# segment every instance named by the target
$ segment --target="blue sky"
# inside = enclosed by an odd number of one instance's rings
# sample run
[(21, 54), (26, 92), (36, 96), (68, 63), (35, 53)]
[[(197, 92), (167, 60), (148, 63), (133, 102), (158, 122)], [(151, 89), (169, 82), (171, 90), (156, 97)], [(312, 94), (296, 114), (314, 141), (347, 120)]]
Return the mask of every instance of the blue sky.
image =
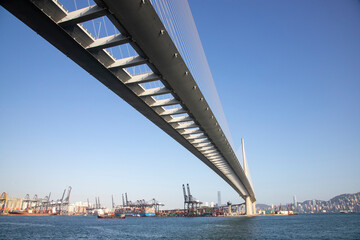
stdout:
[[(245, 138), (247, 157), (258, 202), (273, 204), (290, 202), (294, 194), (300, 202), (312, 198), (326, 200), (337, 194), (359, 192), (360, 181), (360, 67), (360, 1), (221, 1), (210, 1), (190, 0), (189, 2), (229, 125), (235, 145), (240, 147), (240, 137)], [(72, 201), (94, 201), (94, 196), (100, 196), (102, 202), (109, 204), (113, 193), (118, 204), (122, 193), (127, 192), (131, 200), (157, 198), (170, 208), (183, 206), (181, 183), (190, 183), (193, 195), (204, 202), (217, 201), (217, 190), (222, 191), (222, 201), (242, 202), (235, 192), (219, 177), (182, 147), (95, 79), (5, 10), (0, 7), (0, 31), (7, 34), (0, 38), (2, 49), (0, 57), (0, 161), (2, 171), (0, 175), (0, 190), (21, 197), (28, 193), (42, 197), (52, 191), (53, 198), (60, 198), (64, 188), (70, 184), (73, 188)]]

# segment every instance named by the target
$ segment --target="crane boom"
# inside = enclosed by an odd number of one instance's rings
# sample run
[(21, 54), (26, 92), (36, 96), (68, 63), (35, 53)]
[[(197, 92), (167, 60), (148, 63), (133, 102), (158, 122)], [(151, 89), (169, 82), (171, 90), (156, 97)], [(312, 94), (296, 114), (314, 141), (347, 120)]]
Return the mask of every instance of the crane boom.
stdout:
[(189, 184), (187, 184), (188, 194), (189, 201), (190, 201), (194, 200), (192, 198), (191, 192), (190, 194), (190, 189)]
[(187, 198), (185, 186), (183, 183), (182, 187), (183, 185), (183, 190), (184, 200), (186, 203), (187, 199)]

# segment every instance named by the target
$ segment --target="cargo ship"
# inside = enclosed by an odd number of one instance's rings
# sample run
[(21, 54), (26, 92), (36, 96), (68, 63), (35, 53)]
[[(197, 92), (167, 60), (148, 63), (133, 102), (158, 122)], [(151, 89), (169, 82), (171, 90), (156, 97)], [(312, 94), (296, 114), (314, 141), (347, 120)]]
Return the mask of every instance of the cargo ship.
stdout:
[(96, 216), (99, 218), (112, 219), (125, 219), (126, 216), (123, 214), (116, 215), (113, 213), (111, 214), (104, 214)]
[(31, 210), (11, 210), (5, 215), (10, 215), (31, 216), (55, 216), (59, 214), (55, 213), (54, 213), (50, 211), (46, 212), (34, 212)]
[(153, 207), (141, 207), (143, 208), (137, 207), (122, 207), (124, 208), (119, 208), (115, 210), (115, 216), (119, 216), (123, 215), (127, 217), (154, 217), (155, 215), (155, 208)]

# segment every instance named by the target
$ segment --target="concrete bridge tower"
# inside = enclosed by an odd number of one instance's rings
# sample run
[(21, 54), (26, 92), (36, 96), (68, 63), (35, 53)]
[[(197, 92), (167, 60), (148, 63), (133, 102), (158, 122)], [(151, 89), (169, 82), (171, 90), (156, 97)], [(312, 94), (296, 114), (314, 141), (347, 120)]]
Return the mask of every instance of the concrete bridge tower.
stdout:
[[(254, 201), (253, 203), (250, 197), (251, 196), (246, 196), (245, 199), (245, 205), (246, 215), (252, 215), (256, 214), (256, 205)], [(242, 148), (243, 166), (244, 172), (248, 179), (252, 187), (252, 183), (250, 174), (247, 162), (245, 151), (244, 143), (244, 139), (242, 137), (241, 142)]]

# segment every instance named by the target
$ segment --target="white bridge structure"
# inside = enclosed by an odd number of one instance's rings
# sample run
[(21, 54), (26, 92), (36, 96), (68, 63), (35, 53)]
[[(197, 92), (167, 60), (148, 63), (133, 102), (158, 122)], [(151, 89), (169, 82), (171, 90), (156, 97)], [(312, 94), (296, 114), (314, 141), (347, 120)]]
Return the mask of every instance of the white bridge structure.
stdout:
[(0, 4), (6, 9), (120, 97), (196, 156), (228, 183), (245, 201), (248, 216), (254, 213), (256, 199), (248, 171), (244, 148), (243, 151), (244, 169), (240, 164), (234, 151), (222, 109), (192, 16), (187, 1), (153, 0), (76, 0), (0, 0)]

